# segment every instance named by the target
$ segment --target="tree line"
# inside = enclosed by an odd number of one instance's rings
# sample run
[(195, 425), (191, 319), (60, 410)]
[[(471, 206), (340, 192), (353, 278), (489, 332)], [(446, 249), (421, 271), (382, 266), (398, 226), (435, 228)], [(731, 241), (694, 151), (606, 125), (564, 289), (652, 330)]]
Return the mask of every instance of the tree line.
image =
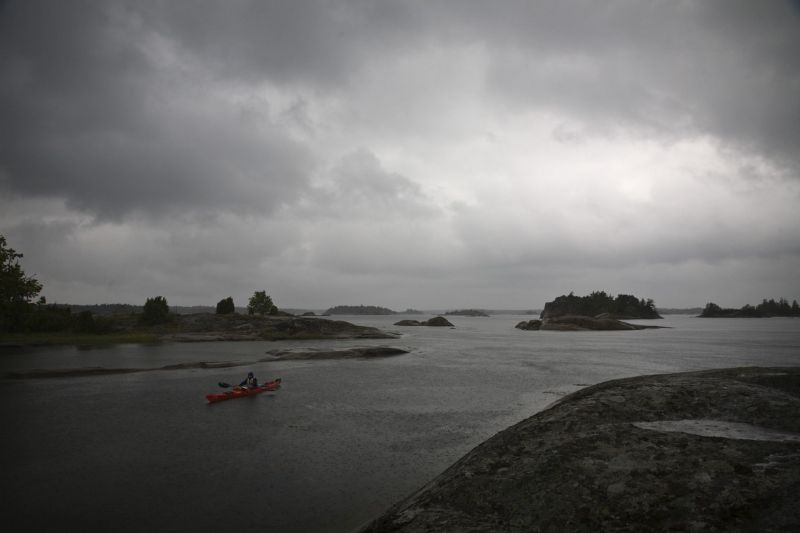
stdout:
[[(74, 314), (69, 305), (48, 304), (44, 296), (38, 298), (43, 286), (37, 279), (26, 274), (18, 262), (24, 255), (9, 247), (5, 237), (0, 234), (0, 333), (20, 333), (69, 332), (83, 334), (101, 334), (113, 332), (119, 324), (112, 316), (99, 316), (86, 309)], [(170, 311), (166, 297), (160, 295), (147, 299), (136, 321), (141, 325), (148, 326), (169, 323), (175, 318)], [(263, 290), (254, 292), (248, 301), (247, 312), (251, 315), (273, 315), (279, 312), (271, 297)], [(231, 296), (219, 301), (216, 306), (216, 314), (235, 314), (235, 305)]]
[(718, 305), (712, 302), (707, 304), (700, 315), (700, 317), (712, 318), (723, 317), (736, 318), (740, 317), (749, 318), (784, 317), (800, 317), (800, 306), (796, 300), (790, 305), (787, 299), (781, 297), (778, 301), (763, 299), (761, 303), (755, 306), (747, 304), (738, 309), (734, 308), (722, 308)]
[(604, 291), (595, 291), (586, 296), (576, 296), (572, 291), (567, 295), (561, 295), (554, 300), (546, 303), (540, 317), (545, 318), (568, 315), (587, 316), (595, 317), (606, 314), (621, 317), (652, 319), (661, 318), (656, 309), (654, 301), (650, 299), (638, 298), (632, 295), (620, 294), (614, 297)]

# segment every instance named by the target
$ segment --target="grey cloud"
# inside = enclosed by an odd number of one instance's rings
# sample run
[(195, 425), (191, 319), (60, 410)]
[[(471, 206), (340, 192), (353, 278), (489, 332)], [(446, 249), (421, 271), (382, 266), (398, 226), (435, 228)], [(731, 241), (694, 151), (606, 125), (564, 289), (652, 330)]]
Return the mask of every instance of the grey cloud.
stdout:
[(29, 215), (2, 229), (10, 242), (24, 253), (23, 266), (27, 272), (43, 281), (45, 286), (42, 294), (52, 301), (63, 300), (62, 294), (72, 294), (71, 303), (88, 303), (100, 301), (126, 301), (135, 303), (147, 296), (167, 295), (171, 302), (190, 302), (212, 306), (220, 298), (233, 294), (239, 304), (255, 290), (272, 284), (274, 267), (297, 246), (302, 230), (296, 223), (270, 221), (268, 226), (251, 219), (232, 216), (217, 217), (212, 223), (190, 216), (171, 221), (168, 227), (145, 221), (129, 222), (124, 225), (55, 217), (44, 221)]
[(491, 8), (480, 18), (481, 4), (473, 4), (464, 22), (474, 28), (494, 54), (487, 78), (491, 92), (514, 105), (559, 110), (595, 128), (639, 128), (649, 134), (674, 138), (686, 134), (710, 134), (742, 150), (772, 158), (779, 164), (792, 166), (796, 174), (800, 167), (800, 85), (800, 9), (788, 2), (711, 2), (615, 2), (599, 4), (595, 2), (523, 3), (506, 10)]
[(385, 169), (375, 154), (365, 149), (360, 149), (345, 156), (334, 166), (326, 177), (308, 191), (304, 199), (303, 206), (304, 211), (308, 216), (315, 217), (321, 216), (348, 219), (360, 219), (364, 218), (385, 219), (428, 218), (441, 213), (419, 184), (406, 177)]
[[(717, 279), (709, 264), (769, 287), (757, 274), (759, 266), (780, 277), (785, 287), (796, 287), (786, 266), (798, 263), (797, 189), (788, 184), (800, 175), (800, 13), (797, 2), (693, 1), (680, 2), (596, 1), (329, 1), (64, 2), (28, 0), (0, 3), (0, 192), (16, 198), (62, 198), (69, 210), (62, 222), (34, 220), (53, 213), (39, 206), (23, 224), (3, 215), (4, 230), (51, 287), (103, 285), (140, 298), (143, 290), (171, 289), (188, 303), (210, 284), (246, 295), (249, 283), (269, 285), (271, 274), (309, 303), (314, 297), (302, 275), (315, 278), (314, 290), (335, 299), (363, 287), (406, 299), (417, 282), (419, 305), (434, 305), (480, 284), (475, 295), (526, 307), (570, 289), (569, 279), (582, 279), (611, 291), (639, 289), (660, 300), (643, 273), (632, 288), (614, 287), (615, 277), (634, 275), (633, 262), (657, 276), (677, 270), (694, 284), (677, 306), (700, 292), (703, 277)], [(476, 186), (467, 142), (483, 129), (501, 131), (506, 120), (518, 129), (531, 109), (552, 119), (556, 139), (577, 146), (622, 131), (624, 141), (648, 136), (661, 140), (707, 137), (732, 160), (741, 158), (743, 170), (717, 189), (688, 182), (643, 205), (603, 195), (604, 186), (574, 195), (546, 189), (561, 176), (541, 177), (534, 195), (543, 205), (524, 213), (526, 198)], [(508, 168), (486, 169), (480, 164), (504, 166), (499, 147), (475, 150), (476, 169), (510, 190), (521, 185), (526, 164), (564, 168), (544, 157), (510, 162)], [(727, 210), (714, 195), (753, 182), (779, 191), (774, 194), (742, 193), (744, 199)], [(518, 286), (559, 286), (555, 294), (519, 295)], [(143, 253), (119, 253), (118, 235), (131, 239)], [(478, 205), (447, 211), (438, 205), (465, 199)], [(509, 145), (524, 151), (528, 138), (524, 134)], [(594, 188), (591, 177), (582, 176), (575, 187)], [(695, 153), (691, 164), (716, 166)]]
[[(172, 206), (272, 211), (299, 198), (314, 167), (313, 148), (293, 140), (286, 118), (304, 130), (314, 129), (301, 98), (281, 116), (254, 123), (243, 117), (248, 111), (201, 89), (210, 83), (256, 85), (262, 82), (342, 93), (371, 62), (436, 45), (457, 47), (480, 44), (489, 57), (486, 90), (514, 113), (519, 107), (556, 110), (584, 123), (584, 131), (620, 127), (642, 129), (652, 135), (674, 137), (686, 133), (709, 134), (798, 170), (800, 149), (800, 9), (787, 2), (607, 2), (464, 2), (354, 2), (236, 2), (97, 3), (9, 2), (0, 10), (0, 118), (0, 185), (24, 193), (67, 197), (73, 206), (111, 217), (141, 208), (164, 212)], [(156, 64), (157, 42), (190, 68)]]
[(182, 76), (154, 63), (141, 48), (151, 36), (112, 5), (22, 2), (7, 4), (0, 13), (0, 115), (3, 125), (0, 135), (0, 187), (26, 194), (65, 197), (73, 207), (113, 219), (138, 210), (163, 213), (173, 208), (187, 209), (238, 210), (267, 213), (295, 200), (305, 185), (315, 159), (306, 147), (291, 139), (269, 116), (259, 116), (244, 104), (225, 102), (198, 83), (191, 73)]
[(382, 57), (393, 58), (432, 47), (480, 46), (488, 53), (487, 90), (513, 111), (521, 106), (554, 109), (583, 121), (590, 129), (607, 132), (616, 128), (637, 128), (650, 135), (674, 138), (688, 133), (713, 135), (742, 149), (761, 153), (798, 169), (800, 148), (800, 98), (796, 97), (800, 75), (800, 10), (795, 3), (773, 0), (755, 3), (747, 1), (650, 2), (620, 1), (598, 3), (587, 0), (541, 2), (511, 0), (492, 4), (481, 1), (341, 2), (250, 2), (187, 4), (172, 2), (145, 10), (147, 21), (222, 75), (249, 80), (260, 78), (290, 85), (299, 84), (336, 92), (347, 90), (362, 69)]
[(400, 48), (417, 45), (414, 36), (418, 34), (419, 15), (403, 2), (377, 2), (366, 0), (339, 2), (316, 0), (298, 2), (238, 0), (223, 2), (207, 0), (196, 2), (149, 3), (139, 11), (144, 20), (159, 32), (170, 37), (187, 53), (196, 57), (217, 75), (250, 81), (265, 79), (286, 85), (309, 84), (330, 90), (349, 83), (351, 74), (375, 52), (382, 50), (390, 54)]
[(613, 190), (613, 184), (581, 182), (582, 196), (565, 201), (563, 194), (555, 190), (515, 205), (509, 197), (492, 198), (452, 209), (451, 221), (454, 237), (462, 244), (460, 262), (478, 268), (501, 269), (531, 266), (560, 269), (576, 263), (586, 268), (620, 269), (639, 264), (645, 269), (655, 265), (678, 265), (694, 261), (711, 264), (759, 258), (781, 262), (787, 257), (800, 257), (800, 226), (796, 207), (800, 198), (800, 185), (789, 180), (767, 185), (759, 181), (737, 190), (729, 183), (730, 175), (697, 177), (704, 184), (691, 183), (694, 196), (684, 195), (684, 187), (660, 184), (654, 188), (652, 200), (632, 205)]

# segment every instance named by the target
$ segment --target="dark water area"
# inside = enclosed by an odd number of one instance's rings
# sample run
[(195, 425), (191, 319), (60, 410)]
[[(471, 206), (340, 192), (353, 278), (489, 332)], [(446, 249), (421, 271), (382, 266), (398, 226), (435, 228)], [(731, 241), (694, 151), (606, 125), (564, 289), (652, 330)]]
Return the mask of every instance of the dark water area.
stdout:
[[(398, 328), (391, 324), (404, 317), (344, 317), (351, 322), (405, 333), (395, 341), (281, 342), (174, 344), (77, 349), (73, 348), (3, 349), (0, 353), (0, 372), (50, 368), (144, 368), (199, 361), (255, 361), (271, 349), (391, 345), (412, 350), (410, 354), (376, 360), (283, 361), (223, 369), (193, 369), (104, 376), (1, 381), (0, 408), (4, 430), (1, 464), (5, 496), (0, 500), (5, 524), (36, 530), (72, 530), (107, 527), (117, 531), (214, 531), (231, 528), (241, 531), (349, 532), (426, 483), (483, 440), (581, 387), (611, 379), (647, 374), (742, 366), (800, 366), (800, 319), (701, 319), (679, 316), (644, 323), (672, 326), (672, 329), (614, 332), (525, 332), (512, 327), (526, 316), (448, 317), (457, 328)], [(251, 369), (263, 380), (282, 377), (284, 387), (278, 392), (209, 405), (204, 394), (219, 391), (217, 381), (237, 382)]]

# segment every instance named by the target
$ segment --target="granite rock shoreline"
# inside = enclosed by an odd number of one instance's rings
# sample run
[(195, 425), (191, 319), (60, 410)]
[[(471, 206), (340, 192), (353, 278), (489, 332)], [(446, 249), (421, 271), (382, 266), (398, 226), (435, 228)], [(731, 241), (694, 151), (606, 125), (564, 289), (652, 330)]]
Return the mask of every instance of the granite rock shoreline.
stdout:
[(800, 531), (800, 368), (747, 368), (637, 377), (598, 384), (571, 394), (543, 411), (503, 431), (478, 446), (426, 486), (362, 529), (363, 533), (405, 532), (658, 531)]
[(392, 339), (398, 336), (372, 327), (355, 325), (345, 321), (306, 317), (270, 317), (237, 315), (233, 317), (222, 315), (199, 314), (180, 317), (180, 331), (163, 333), (161, 337), (161, 341), (174, 342), (252, 341), (257, 340), (353, 339)]

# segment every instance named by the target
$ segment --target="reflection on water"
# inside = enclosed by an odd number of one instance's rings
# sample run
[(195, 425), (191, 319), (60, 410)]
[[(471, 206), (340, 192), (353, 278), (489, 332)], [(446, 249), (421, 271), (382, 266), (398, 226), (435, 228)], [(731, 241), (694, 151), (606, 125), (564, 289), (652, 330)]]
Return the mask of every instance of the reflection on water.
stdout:
[[(198, 361), (254, 361), (275, 348), (388, 345), (412, 349), (409, 355), (376, 360), (288, 361), (214, 370), (200, 369), (64, 379), (5, 381), (0, 384), (0, 409), (7, 432), (2, 467), (11, 496), (2, 500), (3, 517), (37, 530), (59, 523), (59, 529), (106, 527), (124, 531), (159, 530), (217, 531), (229, 527), (247, 531), (349, 531), (416, 489), (486, 438), (584, 385), (635, 375), (749, 365), (800, 366), (800, 319), (700, 319), (670, 316), (657, 323), (674, 329), (615, 332), (532, 332), (513, 329), (517, 322), (530, 317), (501, 315), (489, 318), (449, 317), (457, 329), (391, 326), (402, 317), (345, 317), (355, 323), (404, 332), (398, 340), (211, 343), (105, 347), (86, 351), (66, 347), (0, 351), (0, 372), (38, 368), (151, 367)], [(207, 406), (203, 395), (214, 390), (218, 381), (236, 382), (252, 368), (260, 379), (284, 378), (280, 392)]]

